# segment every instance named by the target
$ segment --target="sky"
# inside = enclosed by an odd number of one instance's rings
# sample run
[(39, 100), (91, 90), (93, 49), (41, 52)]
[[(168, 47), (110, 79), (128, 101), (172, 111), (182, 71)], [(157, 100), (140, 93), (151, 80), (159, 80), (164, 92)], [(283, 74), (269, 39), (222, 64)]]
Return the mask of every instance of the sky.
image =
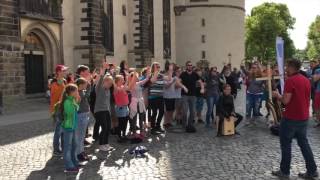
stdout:
[(296, 22), (294, 27), (295, 29), (291, 31), (290, 32), (291, 39), (293, 40), (296, 48), (300, 49), (304, 49), (307, 45), (308, 37), (307, 38), (309, 26), (311, 25), (311, 24), (315, 19), (317, 15), (320, 15), (320, 0), (245, 0), (246, 6), (246, 13), (247, 15), (251, 13), (251, 9), (254, 7), (259, 5), (265, 2), (271, 2), (287, 4), (287, 5), (292, 16), (296, 18)]

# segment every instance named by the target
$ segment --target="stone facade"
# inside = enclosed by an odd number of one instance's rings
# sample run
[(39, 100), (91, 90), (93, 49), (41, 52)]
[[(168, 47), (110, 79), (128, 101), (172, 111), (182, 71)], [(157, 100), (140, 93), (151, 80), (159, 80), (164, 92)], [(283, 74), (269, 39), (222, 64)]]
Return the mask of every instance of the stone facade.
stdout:
[[(52, 73), (55, 64), (63, 63), (61, 42), (62, 38), (61, 29), (60, 1), (58, 0), (48, 2), (41, 0), (43, 2), (39, 4), (39, 0), (31, 0), (27, 2), (15, 0), (3, 0), (0, 4), (0, 88), (5, 98), (25, 95), (27, 91), (26, 84), (31, 82), (27, 82), (27, 74), (37, 75), (41, 74), (41, 78), (38, 79), (41, 87), (41, 92), (44, 92), (47, 82), (47, 75)], [(39, 71), (34, 67), (26, 66), (27, 61), (25, 59), (26, 53), (32, 60), (33, 55), (38, 57), (41, 56), (41, 71)], [(34, 48), (27, 49), (25, 45), (26, 41), (29, 43), (39, 43), (34, 45)], [(37, 42), (28, 41), (32, 36), (36, 37)], [(42, 46), (42, 49), (36, 49), (36, 45)]]
[(25, 89), (24, 66), (24, 60), (22, 52), (23, 47), (20, 40), (19, 23), (18, 11), (17, 4), (17, 0), (5, 0), (0, 3), (0, 89), (5, 97), (15, 95), (24, 94)]

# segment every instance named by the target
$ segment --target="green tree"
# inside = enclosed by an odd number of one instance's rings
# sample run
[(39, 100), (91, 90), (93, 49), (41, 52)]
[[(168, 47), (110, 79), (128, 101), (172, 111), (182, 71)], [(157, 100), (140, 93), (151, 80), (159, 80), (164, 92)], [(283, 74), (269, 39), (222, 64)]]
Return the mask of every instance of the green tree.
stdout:
[(308, 38), (309, 39), (307, 47), (307, 54), (309, 59), (320, 58), (320, 16), (317, 16), (314, 22), (310, 25), (309, 29)]
[(307, 60), (308, 58), (306, 50), (304, 49), (300, 50), (302, 49), (296, 49), (295, 53), (293, 57), (296, 59), (300, 60), (301, 61)]
[(276, 37), (279, 36), (283, 38), (285, 43), (285, 51), (284, 53), (286, 58), (291, 58), (295, 53), (295, 49), (294, 44), (289, 35), (288, 30), (292, 29), (295, 23), (295, 19), (290, 14), (289, 10), (285, 4), (269, 3), (265, 3), (252, 9), (251, 13), (252, 14), (246, 17), (246, 22), (245, 26), (246, 30), (245, 38), (245, 47), (246, 59), (251, 59), (254, 57), (258, 57), (260, 60), (265, 61), (269, 59), (275, 60), (276, 52), (275, 45)]

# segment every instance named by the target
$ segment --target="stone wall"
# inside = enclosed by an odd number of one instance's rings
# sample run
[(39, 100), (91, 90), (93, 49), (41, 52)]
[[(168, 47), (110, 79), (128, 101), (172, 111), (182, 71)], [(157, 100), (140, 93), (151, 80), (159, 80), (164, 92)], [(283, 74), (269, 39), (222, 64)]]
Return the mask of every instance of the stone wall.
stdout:
[[(81, 36), (81, 40), (87, 40), (88, 44), (87, 49), (88, 47), (89, 53), (87, 54), (82, 54), (82, 58), (88, 58), (90, 67), (96, 67), (100, 66), (103, 58), (104, 58), (105, 54), (105, 49), (103, 45), (102, 24), (102, 16), (103, 8), (100, 0), (81, 0), (81, 3), (86, 3), (87, 7), (82, 9), (82, 13), (83, 11), (86, 15), (86, 18), (81, 18), (81, 22), (84, 23), (88, 23), (88, 27), (82, 27), (82, 31), (86, 34)], [(76, 60), (74, 64), (77, 64)]]
[(17, 0), (2, 0), (0, 4), (0, 91), (2, 91), (4, 97), (16, 95), (21, 95), (25, 93), (24, 60), (22, 52), (23, 45), (20, 39), (19, 28), (18, 4)]

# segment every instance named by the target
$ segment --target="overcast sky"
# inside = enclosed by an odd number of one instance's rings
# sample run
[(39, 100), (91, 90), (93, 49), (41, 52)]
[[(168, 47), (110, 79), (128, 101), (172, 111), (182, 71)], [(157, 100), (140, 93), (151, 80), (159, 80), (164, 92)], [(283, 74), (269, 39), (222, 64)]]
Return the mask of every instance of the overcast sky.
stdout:
[(290, 34), (295, 44), (296, 48), (300, 49), (304, 49), (306, 47), (307, 43), (307, 39), (308, 29), (310, 25), (315, 19), (317, 15), (320, 15), (320, 0), (245, 0), (246, 4), (246, 14), (250, 14), (252, 8), (261, 4), (265, 2), (271, 2), (282, 3), (287, 4), (288, 7), (292, 16), (296, 18), (295, 28)]

